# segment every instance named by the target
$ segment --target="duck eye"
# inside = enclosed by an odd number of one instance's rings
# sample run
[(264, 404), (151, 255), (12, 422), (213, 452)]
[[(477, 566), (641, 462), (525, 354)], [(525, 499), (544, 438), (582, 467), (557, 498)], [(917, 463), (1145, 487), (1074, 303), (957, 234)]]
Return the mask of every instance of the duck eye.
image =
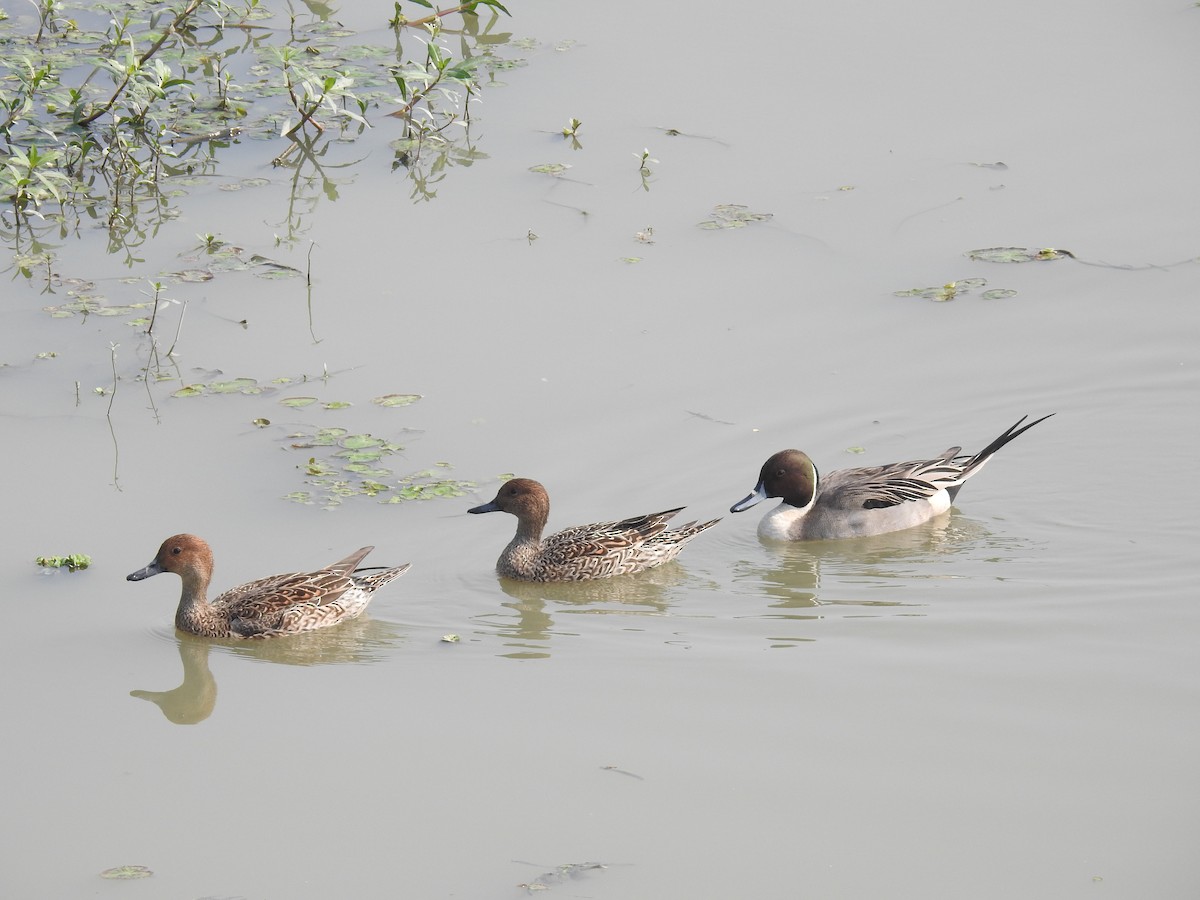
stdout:
[(181, 551), (181, 548), (178, 546), (176, 546), (171, 549), (171, 553), (174, 555), (178, 555)]

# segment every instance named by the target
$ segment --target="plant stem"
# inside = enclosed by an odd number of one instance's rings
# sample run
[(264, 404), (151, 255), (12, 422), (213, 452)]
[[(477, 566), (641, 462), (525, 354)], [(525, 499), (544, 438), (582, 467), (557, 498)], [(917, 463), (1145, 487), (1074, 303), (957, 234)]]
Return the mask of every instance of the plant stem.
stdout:
[[(175, 19), (164, 31), (160, 37), (139, 59), (137, 65), (138, 70), (160, 49), (171, 34), (175, 33), (177, 29), (201, 4), (204, 0), (191, 0)], [(77, 124), (81, 126), (87, 126), (111, 110), (120, 96), (128, 85), (133, 73), (129, 71), (123, 80), (107, 103)]]

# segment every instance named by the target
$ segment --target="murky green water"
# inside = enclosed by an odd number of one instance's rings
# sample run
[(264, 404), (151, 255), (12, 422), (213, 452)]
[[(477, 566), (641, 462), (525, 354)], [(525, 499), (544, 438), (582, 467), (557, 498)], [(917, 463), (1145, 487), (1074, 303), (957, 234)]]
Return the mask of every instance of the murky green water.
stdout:
[[(1197, 615), (1191, 587), (1200, 273), (1195, 263), (1197, 122), (1186, 114), (1200, 11), (1159, 2), (1137, 4), (857, 6), (607, 8), (550, 2), (508, 3), (506, 59), (471, 115), (472, 164), (446, 164), (428, 200), (395, 156), (399, 121), (367, 112), (372, 130), (290, 169), (270, 166), (285, 142), (245, 135), (131, 253), (113, 252), (99, 223), (54, 239), (52, 275), (10, 273), (0, 310), (0, 399), (7, 476), (0, 662), (5, 684), (5, 896), (511, 897), (540, 886), (567, 897), (1191, 897), (1196, 887)], [(981, 447), (1022, 414), (1058, 414), (1002, 451), (942, 522), (861, 543), (768, 547), (754, 536), (760, 509), (728, 517), (771, 451), (798, 445), (827, 470)], [(216, 587), (329, 561), (370, 543), (375, 564), (414, 563), (358, 621), (336, 632), (253, 646), (187, 639), (172, 630), (175, 582), (125, 583), (169, 533), (201, 533), (217, 555)], [(490, 569), (512, 532), (507, 516), (467, 517), (507, 472), (538, 478), (551, 490), (553, 528), (688, 504), (687, 517), (728, 516), (672, 564), (645, 576), (580, 586), (501, 585)], [(164, 295), (158, 360), (133, 314), (55, 317), (44, 309), (73, 303), (77, 278), (110, 306), (146, 302), (157, 279)], [(169, 274), (212, 268), (201, 234), (312, 276), (266, 278), (260, 265), (193, 282)], [(390, 8), (361, 5), (332, 14), (359, 43), (391, 47)], [(359, 474), (319, 435), (373, 435), (392, 448)], [(967, 251), (994, 246), (1069, 249), (1077, 258), (1009, 265), (968, 260)], [(988, 282), (943, 304), (893, 293), (974, 278)], [(724, 203), (772, 217), (738, 228), (700, 229)], [(40, 575), (36, 555), (89, 553), (92, 569)], [(407, 486), (451, 483), (463, 495), (386, 504)], [(155, 875), (119, 886), (96, 876), (104, 869), (140, 863)], [(572, 165), (560, 179), (528, 170), (546, 162)], [(393, 408), (372, 401), (394, 393), (422, 398)], [(210, 389), (243, 377), (261, 392)], [(557, 132), (578, 117), (578, 149)]]

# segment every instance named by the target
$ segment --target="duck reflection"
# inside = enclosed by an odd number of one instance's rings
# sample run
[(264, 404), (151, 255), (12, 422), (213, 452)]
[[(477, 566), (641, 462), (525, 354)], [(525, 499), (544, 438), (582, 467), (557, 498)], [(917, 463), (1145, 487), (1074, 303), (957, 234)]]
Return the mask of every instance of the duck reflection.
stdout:
[(177, 688), (167, 691), (132, 690), (130, 696), (154, 702), (170, 722), (181, 725), (196, 724), (208, 718), (215, 707), (218, 686), (207, 664), (212, 642), (181, 632), (177, 632), (178, 649), (183, 668), (183, 681)]
[(170, 722), (182, 725), (198, 724), (208, 718), (214, 710), (217, 696), (217, 683), (209, 667), (209, 654), (214, 647), (236, 656), (251, 657), (263, 662), (304, 666), (372, 663), (384, 657), (405, 638), (394, 624), (359, 617), (330, 629), (303, 633), (269, 641), (251, 641), (227, 639), (207, 639), (176, 630), (175, 638), (183, 668), (183, 682), (175, 688), (167, 691), (132, 690), (130, 696), (155, 703)]
[[(868, 607), (920, 607), (924, 603), (900, 599), (899, 590), (911, 591), (913, 579), (944, 578), (931, 564), (950, 555), (978, 551), (981, 544), (997, 545), (982, 524), (946, 513), (917, 527), (879, 535), (844, 540), (782, 543), (773, 541), (762, 542), (767, 555), (735, 565), (734, 583), (739, 592), (765, 595), (773, 612), (762, 615), (769, 618), (814, 619), (821, 615), (810, 610), (835, 604)], [(853, 591), (855, 585), (869, 586), (869, 591)]]
[(500, 577), (497, 582), (511, 601), (501, 603), (501, 610), (475, 617), (475, 621), (486, 624), (492, 632), (504, 639), (511, 651), (500, 655), (511, 658), (529, 659), (550, 657), (550, 641), (555, 636), (578, 634), (561, 627), (562, 616), (574, 615), (657, 616), (667, 615), (681, 586), (695, 581), (678, 562), (671, 562), (637, 574), (576, 582), (529, 582)]

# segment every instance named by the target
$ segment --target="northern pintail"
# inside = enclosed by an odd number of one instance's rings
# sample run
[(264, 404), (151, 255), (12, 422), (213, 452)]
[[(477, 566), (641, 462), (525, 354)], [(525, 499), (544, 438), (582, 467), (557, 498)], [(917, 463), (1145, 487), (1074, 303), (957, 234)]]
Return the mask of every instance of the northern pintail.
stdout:
[(669, 531), (666, 523), (684, 507), (621, 520), (578, 526), (561, 531), (543, 539), (542, 534), (549, 515), (549, 497), (543, 485), (531, 479), (516, 478), (503, 483), (493, 501), (467, 510), (474, 514), (501, 511), (516, 515), (518, 522), (516, 534), (497, 561), (497, 571), (501, 576), (528, 581), (545, 582), (580, 581), (639, 572), (659, 565), (675, 558), (687, 542), (719, 521), (691, 522)]
[(842, 469), (820, 478), (813, 462), (804, 452), (793, 449), (777, 452), (764, 463), (754, 492), (731, 507), (731, 512), (741, 512), (767, 498), (780, 497), (782, 502), (759, 522), (758, 533), (761, 538), (791, 541), (834, 539), (881, 534), (916, 526), (948, 510), (965, 481), (978, 473), (999, 449), (1049, 416), (1022, 425), (1028, 417), (1021, 419), (977, 454), (960, 456), (961, 447), (951, 447), (935, 458), (871, 467)]
[(181, 630), (205, 637), (263, 638), (309, 631), (355, 618), (366, 608), (374, 592), (408, 570), (411, 564), (367, 572), (355, 568), (374, 547), (363, 547), (346, 558), (316, 571), (269, 576), (232, 588), (210, 602), (206, 598), (213, 571), (213, 556), (208, 543), (193, 534), (178, 534), (164, 541), (152, 563), (126, 577), (130, 581), (139, 581), (162, 572), (174, 572), (182, 578), (182, 592), (174, 623)]

